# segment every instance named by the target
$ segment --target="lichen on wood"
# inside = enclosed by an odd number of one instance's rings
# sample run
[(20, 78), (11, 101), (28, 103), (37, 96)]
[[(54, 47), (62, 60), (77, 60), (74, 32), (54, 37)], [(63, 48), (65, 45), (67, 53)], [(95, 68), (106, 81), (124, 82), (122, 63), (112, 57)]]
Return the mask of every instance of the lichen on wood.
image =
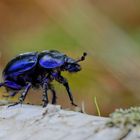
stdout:
[(140, 128), (140, 107), (132, 107), (128, 109), (116, 109), (116, 111), (110, 114), (110, 118), (111, 118), (107, 124), (109, 126), (124, 127), (131, 129), (133, 129), (133, 127), (137, 127), (138, 125)]

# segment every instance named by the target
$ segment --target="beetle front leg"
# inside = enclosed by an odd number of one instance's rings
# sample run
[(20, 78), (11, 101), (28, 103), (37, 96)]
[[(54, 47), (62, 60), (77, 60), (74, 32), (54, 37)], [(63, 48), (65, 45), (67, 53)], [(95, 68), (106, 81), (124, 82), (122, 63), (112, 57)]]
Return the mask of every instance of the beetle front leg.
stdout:
[(64, 77), (60, 75), (59, 78), (58, 76), (56, 80), (60, 83), (64, 85), (66, 89), (70, 99), (72, 105), (76, 106), (78, 106), (74, 103), (73, 98), (69, 85), (67, 81)]
[(43, 103), (43, 107), (46, 107), (49, 101), (48, 98), (48, 92), (47, 94), (48, 88), (48, 84), (47, 83), (43, 83), (43, 100), (42, 98)]

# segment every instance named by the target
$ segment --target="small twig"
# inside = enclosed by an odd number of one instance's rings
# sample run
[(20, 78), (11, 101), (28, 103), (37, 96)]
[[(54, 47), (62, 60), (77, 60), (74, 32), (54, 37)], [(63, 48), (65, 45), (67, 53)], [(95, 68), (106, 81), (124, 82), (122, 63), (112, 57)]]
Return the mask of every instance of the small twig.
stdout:
[(98, 114), (98, 116), (101, 116), (100, 110), (97, 102), (96, 96), (94, 97), (94, 101)]

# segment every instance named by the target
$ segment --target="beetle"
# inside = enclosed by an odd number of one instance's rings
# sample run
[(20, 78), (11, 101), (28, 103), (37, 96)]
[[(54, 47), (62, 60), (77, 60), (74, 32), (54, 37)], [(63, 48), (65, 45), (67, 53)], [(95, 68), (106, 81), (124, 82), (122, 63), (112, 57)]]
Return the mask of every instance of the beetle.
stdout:
[(67, 91), (70, 100), (72, 105), (76, 106), (78, 106), (74, 103), (72, 94), (67, 79), (64, 78), (61, 74), (62, 71), (67, 71), (71, 73), (73, 73), (77, 72), (81, 70), (81, 66), (77, 63), (84, 60), (85, 60), (86, 53), (83, 53), (83, 55), (80, 59), (76, 60), (56, 50), (44, 50), (46, 51), (38, 52), (33, 52), (23, 53), (18, 55), (9, 62), (4, 69), (2, 74), (3, 76), (3, 81), (4, 82), (0, 83), (0, 87), (5, 86), (6, 90), (11, 92), (8, 96), (13, 97), (20, 91), (22, 91), (20, 96), (19, 101), (9, 106), (13, 106), (18, 104), (22, 104), (25, 99), (28, 92), (31, 87), (36, 89), (41, 87), (43, 90), (43, 100), (42, 98), (43, 103), (43, 107), (46, 107), (49, 101), (48, 98), (47, 91), (50, 90), (53, 96), (52, 97), (52, 104), (56, 104), (56, 93), (54, 88), (51, 82), (54, 80), (64, 85)]

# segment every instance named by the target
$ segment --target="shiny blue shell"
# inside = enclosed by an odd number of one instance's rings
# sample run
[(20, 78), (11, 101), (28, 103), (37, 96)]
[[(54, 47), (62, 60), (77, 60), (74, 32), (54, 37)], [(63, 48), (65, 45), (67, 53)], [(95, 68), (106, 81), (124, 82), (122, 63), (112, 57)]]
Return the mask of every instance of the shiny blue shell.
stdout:
[(37, 64), (38, 55), (39, 54), (35, 52), (31, 52), (29, 53), (24, 53), (19, 55), (9, 62), (4, 70), (3, 74), (5, 75), (9, 75), (12, 74), (12, 76), (15, 76), (23, 73), (31, 69)]
[(56, 68), (62, 66), (66, 61), (67, 63), (68, 59), (67, 55), (64, 54), (59, 52), (60, 51), (53, 50), (49, 50), (51, 51), (44, 51), (40, 53), (34, 52), (24, 53), (19, 55), (10, 61), (7, 65), (3, 72), (3, 75), (5, 78), (11, 76), (9, 77), (17, 76), (32, 69), (33, 68), (37, 68), (35, 67), (39, 64), (42, 68), (51, 69)]
[(49, 51), (42, 51), (44, 52), (40, 53), (41, 57), (39, 61), (39, 63), (41, 66), (41, 67), (49, 69), (56, 68), (61, 66), (65, 63), (65, 59), (66, 55), (57, 51), (53, 50)]

